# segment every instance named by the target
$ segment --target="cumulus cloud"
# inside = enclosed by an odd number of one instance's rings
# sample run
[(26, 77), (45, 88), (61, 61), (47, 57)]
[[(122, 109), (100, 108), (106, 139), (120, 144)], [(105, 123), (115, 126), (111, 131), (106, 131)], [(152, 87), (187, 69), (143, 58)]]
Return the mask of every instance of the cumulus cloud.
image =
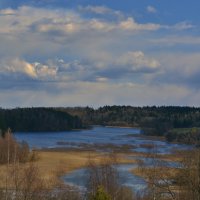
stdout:
[(58, 67), (56, 66), (50, 66), (36, 62), (36, 63), (31, 64), (34, 66), (34, 67), (37, 73), (37, 77), (42, 77), (46, 78), (47, 77), (52, 77), (50, 78), (54, 77), (55, 78), (57, 74), (58, 70)]
[(24, 6), (20, 7), (16, 10), (8, 9), (10, 10), (1, 10), (0, 12), (3, 13), (15, 13), (15, 15), (3, 16), (1, 17), (0, 22), (2, 25), (0, 29), (0, 32), (15, 33), (31, 31), (31, 27), (37, 25), (38, 23), (38, 30), (44, 31), (53, 30), (57, 29), (59, 32), (60, 28), (61, 30), (65, 30), (71, 32), (74, 30), (73, 23), (75, 20), (77, 25), (80, 18), (77, 13), (71, 11), (65, 12), (64, 12), (57, 10), (52, 11), (48, 9), (38, 8)]
[(25, 75), (31, 78), (36, 78), (37, 76), (36, 70), (35, 69), (33, 65), (23, 60), (21, 60), (17, 58), (15, 59), (11, 59), (13, 60), (8, 59), (8, 60), (1, 61), (0, 66), (0, 72), (2, 73), (6, 73), (13, 74), (20, 73)]
[(137, 72), (149, 72), (154, 71), (159, 68), (160, 64), (156, 59), (146, 57), (142, 51), (136, 51), (134, 52), (129, 52), (119, 57), (116, 63), (119, 65), (128, 67), (129, 69), (130, 67), (130, 71)]
[(112, 60), (102, 60), (101, 63), (97, 62), (94, 60), (75, 60), (69, 61), (61, 59), (47, 60), (44, 64), (39, 62), (30, 63), (22, 59), (16, 58), (11, 58), (1, 61), (0, 66), (0, 76), (5, 74), (7, 79), (9, 76), (11, 81), (14, 76), (15, 80), (19, 80), (23, 77), (32, 79), (36, 81), (38, 80), (47, 81), (51, 80), (59, 82), (82, 81), (101, 82), (116, 81), (120, 79), (124, 79), (127, 74), (142, 73), (140, 74), (153, 73), (159, 70), (160, 64), (156, 59), (147, 57), (142, 51), (137, 51), (133, 52), (128, 52), (118, 57), (113, 56)]
[(200, 60), (200, 53), (175, 53), (177, 54), (171, 53), (164, 53), (166, 54), (161, 54), (159, 55), (159, 59), (162, 64), (160, 68), (161, 68), (159, 74), (152, 74), (152, 83), (156, 83), (156, 84), (160, 83), (168, 85), (172, 85), (183, 86), (192, 89), (199, 90), (200, 80), (199, 78), (200, 74), (199, 66)]
[[(174, 25), (170, 26), (165, 24), (147, 23), (140, 23), (136, 21), (134, 17), (127, 17), (122, 12), (116, 11), (104, 6), (93, 6), (89, 5), (85, 7), (81, 7), (77, 10), (70, 9), (66, 10), (62, 9), (56, 9), (38, 8), (26, 6), (19, 7), (16, 9), (4, 9), (0, 10), (0, 16), (1, 14), (0, 23), (0, 33), (6, 33), (11, 35), (17, 33), (19, 34), (26, 33), (32, 34), (36, 32), (54, 33), (55, 37), (57, 33), (61, 33), (66, 34), (77, 32), (83, 33), (88, 32), (92, 30), (103, 31), (113, 31), (113, 34), (116, 30), (131, 31), (156, 31), (162, 28), (168, 29), (183, 30), (193, 28), (195, 27), (187, 21), (178, 23)], [(105, 17), (100, 17), (96, 16), (86, 17), (82, 14), (81, 10), (83, 10), (86, 12), (92, 12), (104, 15)], [(108, 15), (113, 12), (116, 16), (115, 20), (109, 20)], [(151, 5), (146, 8), (151, 12), (156, 10)], [(118, 19), (117, 15), (121, 15), (122, 17)]]
[(16, 58), (11, 58), (3, 60), (0, 63), (0, 75), (6, 75), (7, 79), (9, 76), (11, 81), (14, 76), (17, 80), (20, 80), (22, 75), (25, 77), (30, 78), (36, 80), (40, 80), (44, 78), (51, 78), (56, 76), (57, 72), (57, 68), (55, 67), (50, 67), (46, 65), (41, 64), (37, 62), (35, 63), (30, 63), (22, 59)]
[(128, 81), (128, 79), (127, 74), (131, 75), (137, 73), (145, 74), (148, 73), (153, 73), (159, 71), (160, 65), (159, 61), (153, 58), (150, 58), (147, 56), (141, 51), (135, 51), (133, 52), (129, 52), (125, 53), (118, 57), (112, 56), (114, 57), (110, 60), (102, 60), (100, 63), (95, 61), (91, 60), (84, 61), (84, 60), (68, 62), (62, 64), (59, 69), (62, 71), (62, 77), (65, 73), (68, 77), (69, 73), (73, 72), (73, 75), (71, 75), (71, 79), (80, 81), (81, 80), (86, 80), (94, 82), (95, 81), (99, 82), (103, 82), (111, 80), (116, 80), (123, 79), (126, 77)]
[[(117, 20), (112, 22), (108, 20), (104, 19), (104, 20), (96, 18), (92, 18), (88, 19), (80, 15), (82, 14), (72, 10), (63, 11), (65, 10), (50, 10), (46, 9), (23, 6), (15, 10), (10, 9), (0, 10), (0, 14), (2, 14), (0, 21), (1, 26), (0, 31), (2, 33), (9, 33), (30, 31), (49, 32), (55, 31), (56, 35), (56, 31), (68, 34), (69, 33), (73, 33), (78, 31), (101, 30), (113, 30), (120, 29), (136, 31), (144, 30), (149, 31), (158, 30), (160, 27), (160, 25), (151, 23), (146, 24), (142, 24), (138, 23), (131, 17), (125, 19)], [(115, 12), (106, 7), (95, 7), (89, 6), (85, 8), (88, 11), (92, 11), (98, 13), (111, 13)]]

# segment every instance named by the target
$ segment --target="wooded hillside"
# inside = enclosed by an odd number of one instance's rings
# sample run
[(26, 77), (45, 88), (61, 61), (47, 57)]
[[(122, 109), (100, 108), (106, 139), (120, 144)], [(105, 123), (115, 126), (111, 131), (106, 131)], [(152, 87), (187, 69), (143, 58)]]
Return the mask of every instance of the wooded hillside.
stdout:
[(0, 109), (0, 128), (1, 130), (5, 130), (9, 127), (13, 132), (20, 131), (26, 132), (29, 131), (35, 132), (42, 131), (64, 131), (74, 129), (78, 129), (82, 128), (82, 123), (78, 116), (71, 116), (70, 114), (59, 111), (57, 111), (51, 108), (17, 108), (15, 109)]

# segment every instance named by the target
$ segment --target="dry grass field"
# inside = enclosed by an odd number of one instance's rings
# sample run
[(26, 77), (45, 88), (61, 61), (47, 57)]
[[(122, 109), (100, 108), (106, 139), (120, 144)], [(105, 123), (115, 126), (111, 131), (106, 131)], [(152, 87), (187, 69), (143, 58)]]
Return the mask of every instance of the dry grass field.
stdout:
[[(57, 151), (59, 150), (53, 151), (46, 151), (42, 150), (44, 151), (38, 151), (36, 152), (38, 159), (38, 160), (34, 162), (34, 166), (37, 167), (39, 173), (43, 180), (47, 183), (49, 187), (52, 187), (57, 184), (62, 183), (60, 177), (63, 175), (80, 168), (86, 167), (89, 161), (91, 161), (97, 163), (97, 164), (103, 162), (103, 160), (108, 159), (110, 155), (109, 154), (92, 151), (77, 151), (79, 150), (73, 151), (68, 150), (66, 151)], [(122, 153), (117, 153), (119, 154), (115, 154), (116, 162), (121, 164), (124, 163), (133, 163), (136, 161), (133, 159), (128, 159), (127, 155)], [(7, 166), (1, 164), (0, 169), (0, 188), (5, 187), (6, 177)], [(31, 164), (29, 163), (25, 163), (27, 164), (19, 164), (19, 168), (21, 169), (25, 168)], [(9, 170), (13, 169), (14, 165), (10, 163)]]

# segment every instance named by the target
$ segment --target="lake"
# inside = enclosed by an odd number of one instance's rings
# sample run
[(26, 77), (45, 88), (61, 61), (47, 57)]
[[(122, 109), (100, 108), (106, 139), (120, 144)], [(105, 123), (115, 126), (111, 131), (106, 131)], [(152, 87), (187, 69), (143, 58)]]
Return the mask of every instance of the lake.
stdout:
[(157, 153), (169, 153), (173, 150), (178, 149), (183, 149), (188, 147), (185, 145), (175, 144), (171, 144), (167, 142), (163, 141), (155, 140), (151, 140), (140, 137), (140, 129), (134, 128), (127, 128), (109, 127), (95, 126), (91, 129), (77, 131), (55, 132), (50, 132), (24, 133), (18, 132), (14, 133), (17, 140), (20, 141), (27, 141), (31, 148), (40, 148), (38, 149), (47, 148), (79, 148), (87, 146), (94, 146), (99, 147), (97, 146), (103, 147), (107, 145), (122, 147), (128, 144), (133, 151), (142, 152), (149, 152), (150, 150), (147, 144), (155, 145)]

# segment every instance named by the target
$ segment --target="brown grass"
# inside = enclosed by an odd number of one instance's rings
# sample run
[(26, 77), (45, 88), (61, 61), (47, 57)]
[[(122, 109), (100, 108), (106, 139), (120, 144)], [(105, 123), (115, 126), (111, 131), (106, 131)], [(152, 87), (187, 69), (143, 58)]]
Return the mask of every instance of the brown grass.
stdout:
[[(39, 169), (41, 176), (48, 184), (50, 188), (56, 184), (61, 183), (59, 177), (72, 171), (81, 168), (86, 167), (88, 163), (89, 159), (94, 161), (97, 163), (102, 161), (108, 154), (95, 151), (70, 150), (58, 149), (53, 150), (45, 150), (35, 151), (38, 155), (39, 159), (34, 163)], [(129, 152), (125, 153), (114, 153), (117, 158), (117, 163), (121, 164), (132, 163), (136, 163), (137, 157), (139, 156), (148, 157), (148, 154), (145, 153)], [(5, 179), (6, 165), (0, 165), (0, 188), (5, 184)], [(159, 159), (170, 161), (179, 161), (180, 157), (173, 155), (158, 155)], [(145, 176), (139, 170), (135, 169), (131, 172), (140, 176)], [(20, 164), (20, 168), (27, 167), (28, 163), (26, 164)], [(131, 156), (131, 158), (128, 157)], [(136, 157), (136, 159), (133, 158)]]
[[(56, 151), (37, 151), (39, 158), (35, 163), (35, 164), (38, 168), (41, 175), (44, 180), (48, 183), (49, 187), (51, 187), (55, 185), (56, 184), (61, 183), (61, 181), (59, 177), (72, 171), (76, 169), (82, 168), (87, 166), (89, 159), (94, 161), (97, 163), (102, 161), (102, 159), (105, 159), (108, 154), (95, 152), (93, 151), (79, 151), (75, 150), (77, 151), (60, 151), (62, 152)], [(116, 154), (117, 160), (117, 162), (121, 164), (124, 163), (134, 163), (135, 161), (136, 160), (125, 158), (127, 157), (123, 154)], [(0, 169), (0, 187), (4, 187), (5, 183), (5, 176), (6, 166), (1, 164)], [(26, 167), (29, 163), (25, 163), (27, 164), (20, 164), (20, 168)], [(11, 165), (10, 168), (12, 167)]]
[[(58, 169), (63, 169), (61, 170), (65, 173), (69, 173), (71, 171), (76, 169), (85, 167), (88, 163), (89, 159), (93, 160), (98, 163), (99, 162), (108, 155), (108, 154), (89, 151), (76, 151), (56, 152), (50, 152), (40, 151), (39, 154), (39, 159), (37, 163), (39, 167), (44, 174), (49, 174), (50, 171), (55, 171)], [(130, 160), (124, 157), (124, 154), (116, 154), (117, 160), (120, 163), (131, 163), (135, 162), (134, 160)]]
[(164, 171), (167, 171), (167, 174), (163, 173), (162, 174), (163, 178), (172, 177), (176, 175), (179, 171), (179, 169), (173, 168), (164, 167), (160, 168), (158, 167), (155, 169), (150, 168), (146, 167), (148, 168), (143, 168), (142, 170), (139, 168), (135, 168), (131, 170), (132, 173), (139, 176), (144, 177), (142, 178), (147, 179), (147, 175), (149, 174), (153, 174), (154, 173), (158, 174)]

